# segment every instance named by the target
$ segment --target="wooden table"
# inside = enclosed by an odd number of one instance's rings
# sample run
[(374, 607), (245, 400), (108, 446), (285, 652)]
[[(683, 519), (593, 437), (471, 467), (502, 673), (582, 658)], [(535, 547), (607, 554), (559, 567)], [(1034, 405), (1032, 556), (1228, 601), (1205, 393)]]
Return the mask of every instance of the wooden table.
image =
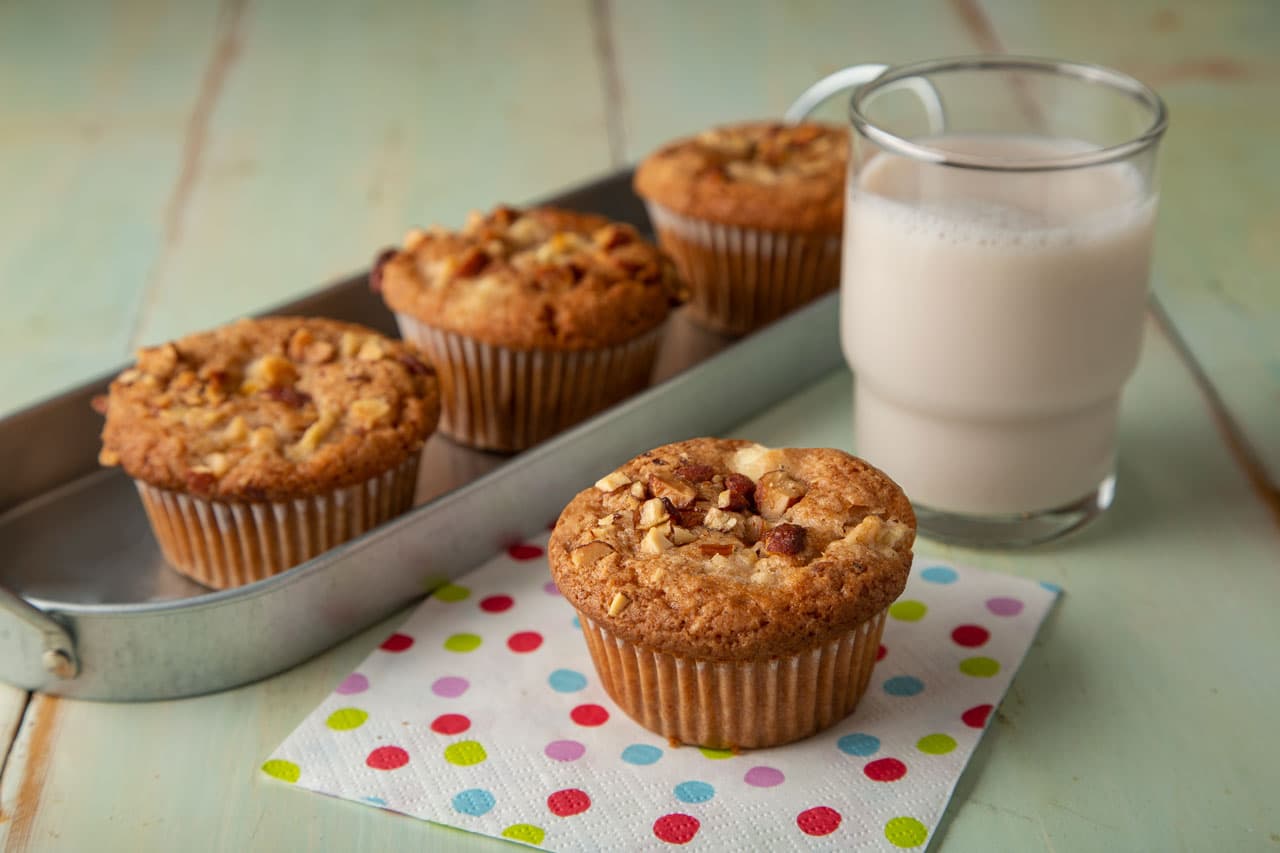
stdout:
[[(457, 223), (468, 209), (525, 200), (633, 161), (663, 140), (719, 120), (777, 114), (811, 80), (846, 63), (1002, 50), (1079, 58), (1126, 69), (1161, 89), (1174, 116), (1165, 148), (1155, 310), (1140, 368), (1124, 398), (1119, 499), (1101, 523), (1055, 546), (1015, 553), (967, 552), (924, 543), (920, 552), (1058, 583), (1066, 590), (963, 779), (940, 833), (945, 850), (1280, 849), (1280, 674), (1271, 656), (1280, 639), (1280, 203), (1280, 5), (1266, 0), (1169, 4), (1099, 0), (1035, 4), (1012, 0), (905, 3), (790, 2), (640, 3), (570, 0), (543, 3), (47, 2), (26, 1), (0, 7), (0, 341), (0, 410), (7, 412), (125, 361), (131, 349), (250, 312), (359, 267), (412, 223)], [(7, 849), (497, 849), (501, 843), (290, 789), (258, 775), (259, 763), (394, 623), (394, 619), (283, 675), (230, 692), (182, 701), (129, 705), (64, 701), (0, 687), (0, 735), (8, 749), (0, 782), (0, 836)], [(848, 445), (849, 377), (842, 372), (803, 392), (807, 417), (784, 405), (741, 430), (769, 443)]]

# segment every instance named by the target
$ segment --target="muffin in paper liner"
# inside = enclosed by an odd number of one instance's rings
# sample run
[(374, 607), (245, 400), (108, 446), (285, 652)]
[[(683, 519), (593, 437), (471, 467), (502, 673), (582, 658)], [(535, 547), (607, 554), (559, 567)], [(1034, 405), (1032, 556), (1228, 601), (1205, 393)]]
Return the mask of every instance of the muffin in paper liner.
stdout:
[(654, 202), (646, 204), (662, 248), (673, 258), (682, 279), (689, 285), (688, 314), (700, 325), (726, 335), (741, 335), (772, 322), (839, 286), (841, 250), (840, 238), (823, 234), (793, 233), (740, 227), (682, 216)]
[(573, 497), (558, 519), (548, 545), (549, 567), (559, 590), (578, 613), (593, 664), (609, 696), (640, 724), (674, 741), (715, 748), (764, 748), (799, 740), (831, 726), (854, 711), (874, 668), (888, 608), (904, 590), (913, 556), (915, 516), (904, 493), (888, 476), (858, 458), (831, 448), (769, 448), (743, 440), (697, 438), (658, 447), (628, 461)]
[(580, 615), (587, 646), (603, 686), (615, 703), (641, 725), (671, 740), (712, 748), (761, 748), (787, 744), (824, 730), (853, 712), (866, 689), (876, 660), (887, 611), (882, 609), (876, 616), (839, 638), (794, 655), (758, 661), (719, 661), (678, 656), (651, 650), (615, 636), (588, 617)]
[(413, 506), (420, 454), (415, 454), (399, 466), (362, 483), (288, 501), (241, 502), (215, 501), (152, 486), (139, 479), (135, 482), (154, 533), (167, 561), (174, 569), (204, 585), (220, 590), (264, 579), (306, 561), (401, 514)]
[(615, 346), (583, 350), (521, 350), (490, 344), (470, 337), (431, 326), (405, 314), (395, 314), (403, 337), (423, 349), (437, 369), (442, 395), (441, 432), (460, 443), (481, 449), (509, 452), (525, 449), (640, 391), (648, 385), (665, 324)]

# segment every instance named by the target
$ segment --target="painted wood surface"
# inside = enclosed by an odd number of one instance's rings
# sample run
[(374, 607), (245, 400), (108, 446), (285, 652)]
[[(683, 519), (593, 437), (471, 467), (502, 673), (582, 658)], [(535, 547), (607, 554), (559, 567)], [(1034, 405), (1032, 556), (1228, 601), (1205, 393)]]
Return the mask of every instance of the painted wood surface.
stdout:
[[(414, 222), (458, 222), (468, 209), (533, 198), (639, 157), (663, 140), (722, 119), (777, 114), (811, 79), (845, 64), (1004, 49), (1105, 62), (1154, 83), (1171, 104), (1174, 122), (1164, 154), (1157, 293), (1188, 353), (1154, 331), (1124, 405), (1119, 499), (1102, 523), (1060, 546), (1013, 554), (958, 552), (955, 559), (1056, 582), (1067, 589), (955, 796), (943, 849), (1271, 849), (1280, 844), (1274, 801), (1280, 756), (1265, 713), (1280, 700), (1268, 654), (1280, 639), (1272, 612), (1279, 599), (1275, 486), (1280, 478), (1280, 180), (1274, 157), (1280, 77), (1280, 5), (1269, 1), (1028, 3), (1012, 0), (853, 4), (827, 0), (620, 3), (603, 0), (411, 4), (233, 0), (206, 4), (136, 0), (96, 4), (25, 1), (0, 5), (0, 415), (124, 360), (133, 346), (203, 327), (301, 293), (357, 267)], [(503, 849), (496, 843), (262, 780), (258, 763), (389, 629), (391, 621), (282, 676), (232, 692), (180, 702), (122, 705), (68, 702), (0, 688), (0, 745), (9, 749), (0, 784), (0, 836), (6, 849)], [(848, 377), (839, 375), (744, 429), (766, 442), (848, 445)], [(1193, 380), (1198, 369), (1227, 412), (1223, 419)], [(1244, 451), (1229, 452), (1220, 425), (1243, 436)], [(1252, 485), (1239, 459), (1258, 458)]]

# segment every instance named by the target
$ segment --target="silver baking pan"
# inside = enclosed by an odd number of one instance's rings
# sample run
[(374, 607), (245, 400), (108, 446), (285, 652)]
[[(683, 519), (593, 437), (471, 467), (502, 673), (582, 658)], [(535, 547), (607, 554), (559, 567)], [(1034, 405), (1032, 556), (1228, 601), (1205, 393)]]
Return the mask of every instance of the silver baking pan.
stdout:
[[(414, 510), (372, 531), (268, 580), (231, 590), (212, 592), (166, 568), (130, 480), (118, 469), (102, 470), (96, 462), (102, 420), (89, 405), (117, 371), (0, 421), (0, 678), (18, 687), (85, 699), (134, 700), (173, 698), (221, 690), (272, 675), (314, 655), (471, 569), (505, 546), (545, 529), (574, 493), (626, 458), (661, 443), (725, 430), (822, 377), (840, 364), (835, 294), (735, 343), (698, 329), (677, 312), (658, 362), (653, 388), (530, 450), (511, 457), (478, 452), (433, 436), (425, 451)], [(394, 321), (361, 275), (269, 312), (311, 314), (355, 321), (395, 335)], [(598, 212), (651, 231), (642, 206), (630, 190), (630, 173), (620, 173), (546, 200), (570, 208)]]

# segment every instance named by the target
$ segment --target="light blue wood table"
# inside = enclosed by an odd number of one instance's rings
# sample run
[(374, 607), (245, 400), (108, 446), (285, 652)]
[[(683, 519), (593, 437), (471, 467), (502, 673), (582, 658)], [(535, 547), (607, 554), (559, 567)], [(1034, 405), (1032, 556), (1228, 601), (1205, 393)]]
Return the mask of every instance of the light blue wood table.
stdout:
[[(1157, 300), (1140, 369), (1126, 393), (1121, 438), (1121, 493), (1111, 513), (1081, 536), (1026, 553), (966, 552), (923, 543), (919, 552), (1059, 583), (1066, 589), (961, 784), (935, 846), (948, 850), (1280, 850), (1280, 673), (1272, 657), (1280, 637), (1280, 269), (1280, 4), (1266, 0), (1218, 2), (955, 0), (951, 2), (609, 2), (355, 3), (18, 0), (0, 6), (0, 414), (119, 365), (134, 348), (245, 314), (356, 270), (411, 223), (458, 223), (469, 209), (530, 199), (634, 161), (662, 141), (720, 120), (777, 114), (811, 80), (842, 65), (994, 50), (1063, 56), (1118, 66), (1158, 87), (1172, 108), (1157, 251)], [(69, 702), (0, 687), (0, 838), (8, 850), (502, 849), (500, 843), (273, 784), (256, 773), (261, 760), (394, 625), (394, 619), (275, 679), (213, 696), (138, 706)], [(848, 446), (849, 376), (840, 372), (739, 431), (772, 443)]]

